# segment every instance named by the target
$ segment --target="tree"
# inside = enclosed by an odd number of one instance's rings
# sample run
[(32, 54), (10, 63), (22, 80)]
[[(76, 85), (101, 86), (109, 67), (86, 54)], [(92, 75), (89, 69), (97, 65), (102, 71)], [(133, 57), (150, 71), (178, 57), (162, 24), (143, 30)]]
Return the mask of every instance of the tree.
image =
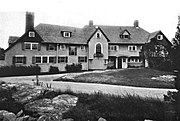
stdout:
[(5, 59), (4, 50), (4, 49), (0, 47), (0, 60), (4, 60)]

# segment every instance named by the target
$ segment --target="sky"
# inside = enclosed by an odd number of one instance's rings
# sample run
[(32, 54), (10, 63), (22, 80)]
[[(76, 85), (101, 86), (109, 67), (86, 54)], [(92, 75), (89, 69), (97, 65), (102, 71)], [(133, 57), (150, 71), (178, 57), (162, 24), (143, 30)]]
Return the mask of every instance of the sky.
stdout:
[(164, 33), (167, 38), (171, 41), (175, 34), (178, 21), (178, 17), (180, 14), (180, 0), (0, 0), (0, 47), (6, 49), (8, 46), (8, 40), (9, 36), (22, 36), (25, 31), (25, 15), (26, 11), (34, 12), (35, 16), (35, 25), (36, 27), (39, 23), (43, 23), (52, 24), (66, 26), (80, 27), (81, 28), (89, 23), (89, 20), (93, 20), (95, 25), (101, 25), (124, 26), (133, 26), (134, 20), (139, 20), (139, 26), (147, 31), (151, 33), (152, 32), (160, 30)]

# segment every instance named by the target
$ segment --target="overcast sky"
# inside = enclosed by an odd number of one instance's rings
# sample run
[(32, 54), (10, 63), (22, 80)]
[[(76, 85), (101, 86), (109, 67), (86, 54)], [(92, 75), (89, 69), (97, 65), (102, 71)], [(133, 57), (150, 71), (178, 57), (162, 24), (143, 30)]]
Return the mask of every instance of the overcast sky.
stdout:
[(8, 46), (8, 36), (21, 36), (25, 31), (25, 15), (26, 11), (35, 12), (35, 26), (41, 23), (53, 24), (67, 26), (82, 27), (88, 24), (89, 20), (93, 20), (95, 25), (104, 25), (127, 26), (132, 26), (134, 21), (135, 20), (139, 20), (139, 26), (149, 32), (152, 32), (160, 30), (166, 35), (169, 40), (172, 40), (175, 34), (178, 20), (178, 15), (180, 15), (180, 0), (1, 0), (0, 3), (0, 47), (3, 47), (5, 50)]

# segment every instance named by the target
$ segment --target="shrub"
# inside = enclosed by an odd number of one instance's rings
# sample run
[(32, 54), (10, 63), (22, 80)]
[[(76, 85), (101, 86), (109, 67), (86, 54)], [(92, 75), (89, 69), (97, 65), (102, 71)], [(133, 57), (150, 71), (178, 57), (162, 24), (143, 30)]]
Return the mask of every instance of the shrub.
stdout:
[(59, 71), (58, 67), (50, 66), (49, 71), (49, 73), (59, 73)]
[(0, 77), (7, 76), (18, 76), (27, 75), (31, 75), (40, 74), (40, 72), (41, 68), (38, 66), (16, 66), (12, 65), (14, 66), (6, 66), (0, 67)]
[(67, 72), (80, 72), (82, 70), (82, 66), (81, 63), (75, 64), (74, 63), (70, 65), (66, 64), (65, 68)]

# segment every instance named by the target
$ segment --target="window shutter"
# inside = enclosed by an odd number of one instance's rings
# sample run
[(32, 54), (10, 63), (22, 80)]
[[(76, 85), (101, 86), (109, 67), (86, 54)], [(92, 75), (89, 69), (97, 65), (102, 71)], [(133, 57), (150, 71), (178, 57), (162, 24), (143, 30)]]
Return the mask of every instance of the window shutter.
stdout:
[(85, 62), (87, 62), (87, 55), (85, 58)]
[(12, 59), (12, 63), (14, 66), (15, 62), (15, 56), (13, 56)]
[(35, 64), (35, 57), (33, 55), (32, 60), (32, 64)]
[(22, 44), (22, 50), (25, 50), (25, 45), (23, 41)]
[(66, 57), (66, 64), (68, 61), (68, 57)]
[(23, 60), (23, 64), (26, 64), (26, 57), (24, 55)]
[(42, 44), (38, 43), (38, 51), (42, 50), (41, 49), (41, 45)]
[(48, 52), (49, 48), (49, 44), (46, 45), (46, 49)]

